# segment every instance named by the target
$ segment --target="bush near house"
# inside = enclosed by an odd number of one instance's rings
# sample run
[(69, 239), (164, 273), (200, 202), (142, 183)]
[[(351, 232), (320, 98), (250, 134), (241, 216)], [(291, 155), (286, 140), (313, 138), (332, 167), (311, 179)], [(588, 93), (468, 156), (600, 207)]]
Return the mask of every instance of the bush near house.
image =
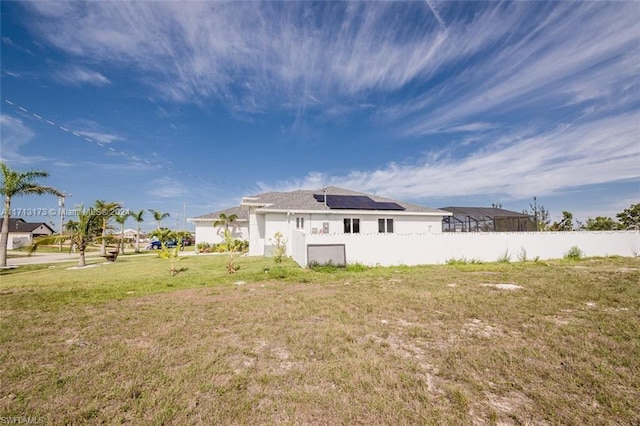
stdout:
[[(225, 253), (229, 251), (226, 243), (211, 244), (209, 243), (198, 243), (197, 248), (198, 253)], [(249, 242), (245, 240), (235, 239), (231, 244), (231, 252), (240, 253), (244, 253), (248, 252)]]

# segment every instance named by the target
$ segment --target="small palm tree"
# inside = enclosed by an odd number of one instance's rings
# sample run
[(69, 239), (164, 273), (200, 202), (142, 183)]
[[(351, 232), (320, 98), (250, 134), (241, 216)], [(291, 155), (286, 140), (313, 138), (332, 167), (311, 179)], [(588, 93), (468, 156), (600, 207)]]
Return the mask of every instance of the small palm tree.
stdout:
[(109, 223), (112, 218), (114, 218), (117, 209), (121, 208), (120, 204), (116, 202), (107, 202), (103, 200), (96, 200), (95, 205), (95, 209), (99, 215), (101, 219), (101, 242), (100, 255), (104, 256), (106, 252), (106, 235), (107, 231), (110, 227)]
[(0, 189), (0, 193), (4, 199), (4, 216), (2, 226), (0, 233), (0, 267), (6, 267), (7, 263), (7, 249), (9, 229), (9, 223), (11, 208), (11, 201), (13, 197), (22, 195), (35, 194), (39, 195), (50, 194), (58, 196), (64, 195), (55, 188), (38, 184), (34, 179), (41, 178), (45, 178), (49, 176), (48, 172), (37, 170), (22, 172), (13, 170), (3, 162), (0, 162), (0, 168), (3, 180)]
[(136, 242), (136, 246), (135, 251), (136, 253), (140, 252), (139, 242), (140, 228), (140, 223), (144, 221), (143, 217), (144, 213), (144, 210), (140, 210), (140, 211), (132, 213), (131, 214), (131, 215), (136, 222), (137, 223)]
[(166, 218), (170, 217), (170, 213), (164, 213), (156, 210), (150, 209), (147, 211), (151, 212), (155, 219), (157, 223), (157, 229), (161, 229), (161, 221)]
[(70, 241), (72, 249), (74, 247), (78, 249), (80, 255), (77, 267), (82, 267), (86, 266), (85, 255), (85, 250), (89, 244), (101, 235), (102, 215), (96, 209), (90, 208), (85, 210), (82, 204), (77, 208), (77, 221), (71, 220), (65, 224), (65, 229), (66, 233), (58, 236), (49, 236), (37, 239), (30, 248), (31, 252), (35, 251), (41, 245), (45, 245), (57, 243), (61, 241)]
[(120, 250), (121, 254), (124, 254), (124, 239), (125, 223), (128, 217), (129, 218), (132, 214), (130, 213), (122, 213), (114, 216), (115, 221), (119, 224), (121, 225), (120, 246)]
[(218, 234), (224, 234), (228, 231), (230, 226), (235, 228), (238, 216), (234, 214), (228, 215), (221, 213), (218, 218), (213, 224), (214, 227), (220, 227)]
[(238, 216), (234, 214), (228, 215), (221, 213), (218, 220), (216, 220), (213, 224), (214, 227), (219, 227), (218, 233), (223, 235), (228, 255), (227, 272), (231, 274), (235, 273), (234, 259), (233, 250), (234, 252), (233, 238), (232, 233), (229, 229), (230, 226), (235, 227)]

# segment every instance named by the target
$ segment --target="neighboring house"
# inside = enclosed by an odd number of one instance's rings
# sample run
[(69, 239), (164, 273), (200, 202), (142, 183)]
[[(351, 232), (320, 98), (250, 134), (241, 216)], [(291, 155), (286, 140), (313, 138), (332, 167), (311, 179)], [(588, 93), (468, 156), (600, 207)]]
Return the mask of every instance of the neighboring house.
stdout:
[[(291, 241), (295, 230), (307, 235), (320, 234), (376, 234), (380, 233), (415, 234), (442, 233), (442, 217), (452, 215), (448, 212), (336, 187), (328, 187), (316, 190), (300, 190), (289, 192), (270, 192), (242, 198), (240, 207), (199, 217), (189, 221), (196, 223), (196, 242), (209, 242), (213, 236), (212, 225), (202, 226), (207, 222), (212, 223), (222, 213), (235, 212), (242, 220), (240, 230), (244, 239), (249, 239), (249, 255), (271, 255), (273, 240), (276, 233), (280, 232), (286, 241)], [(287, 244), (287, 255), (291, 254), (291, 244)]]
[(442, 207), (441, 210), (452, 212), (452, 216), (443, 218), (443, 226), (442, 228), (444, 232), (531, 232), (536, 231), (536, 224), (534, 216), (524, 213), (506, 210), (501, 208), (489, 207)]
[[(43, 222), (32, 223), (27, 222), (20, 218), (9, 218), (9, 231), (7, 249), (11, 250), (26, 246), (31, 244), (34, 238), (53, 234), (54, 230), (50, 226)], [(0, 228), (4, 220), (4, 219), (0, 217)]]
[(196, 245), (202, 243), (216, 244), (224, 242), (224, 226), (214, 226), (214, 223), (220, 219), (220, 215), (223, 214), (227, 216), (236, 215), (237, 217), (235, 224), (228, 226), (234, 239), (245, 240), (249, 240), (249, 229), (248, 210), (238, 207), (228, 209), (219, 211), (194, 218), (187, 219), (188, 221), (195, 224)]
[[(124, 230), (124, 236), (125, 240), (128, 240), (135, 241), (137, 232), (137, 230), (128, 228)], [(145, 233), (141, 231), (140, 234), (140, 239), (144, 239), (145, 237)], [(121, 232), (118, 232), (114, 231), (114, 234), (118, 234)]]

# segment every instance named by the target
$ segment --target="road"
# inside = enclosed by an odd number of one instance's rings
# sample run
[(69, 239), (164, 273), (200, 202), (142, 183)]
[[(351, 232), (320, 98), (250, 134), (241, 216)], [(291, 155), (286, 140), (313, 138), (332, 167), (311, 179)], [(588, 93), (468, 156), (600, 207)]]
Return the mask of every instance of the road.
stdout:
[[(7, 257), (7, 266), (16, 266), (37, 264), (71, 262), (77, 262), (79, 257), (79, 253), (60, 252), (62, 253), (40, 253), (36, 252), (27, 257), (23, 252), (17, 252), (25, 256), (17, 257)], [(98, 251), (86, 252), (85, 257), (87, 261), (91, 260), (100, 259), (100, 255)], [(143, 251), (139, 254), (134, 255), (128, 254), (127, 258), (134, 256), (144, 256), (157, 255), (157, 252), (153, 251)], [(196, 254), (192, 251), (185, 251), (180, 253), (180, 256), (187, 256)], [(8, 253), (13, 254), (10, 250)]]
[[(56, 253), (34, 253), (29, 256), (27, 256), (22, 252), (20, 257), (7, 257), (7, 266), (15, 266), (35, 264), (50, 263), (73, 262), (77, 262), (79, 257), (79, 253), (70, 253), (66, 252)], [(90, 252), (85, 255), (87, 260), (92, 259), (99, 258), (99, 252)]]

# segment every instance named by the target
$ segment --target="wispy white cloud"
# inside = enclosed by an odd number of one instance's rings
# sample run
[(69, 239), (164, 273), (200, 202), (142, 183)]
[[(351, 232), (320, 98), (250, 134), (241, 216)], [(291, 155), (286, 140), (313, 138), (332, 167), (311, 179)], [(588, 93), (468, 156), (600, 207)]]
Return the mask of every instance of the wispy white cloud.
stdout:
[(177, 179), (165, 176), (160, 178), (149, 181), (147, 185), (146, 193), (152, 197), (164, 199), (179, 198), (183, 197), (189, 193), (189, 188), (178, 181)]
[(124, 140), (124, 138), (120, 136), (108, 133), (99, 132), (91, 131), (85, 131), (79, 130), (75, 133), (77, 133), (94, 141), (100, 142), (101, 143), (108, 144), (114, 141), (120, 140)]
[(142, 174), (157, 170), (157, 166), (150, 165), (142, 162), (130, 161), (122, 161), (122, 157), (118, 154), (114, 153), (109, 153), (107, 150), (107, 155), (116, 158), (116, 161), (106, 161), (98, 162), (90, 161), (81, 163), (85, 166), (94, 169), (99, 169), (107, 171), (116, 171), (124, 175), (130, 175), (131, 172)]
[(448, 128), (441, 129), (439, 133), (448, 133), (471, 132), (475, 132), (484, 131), (497, 128), (500, 125), (491, 123), (480, 122), (470, 123), (455, 126)]
[(524, 137), (509, 144), (493, 143), (486, 144), (483, 149), (462, 158), (455, 158), (445, 155), (432, 154), (415, 164), (401, 165), (394, 163), (374, 171), (354, 171), (342, 176), (331, 176), (318, 172), (311, 173), (303, 179), (283, 182), (274, 185), (260, 184), (262, 190), (290, 190), (300, 188), (317, 188), (329, 185), (337, 185), (385, 195), (400, 199), (424, 199), (449, 196), (472, 196), (482, 194), (500, 194), (519, 199), (562, 192), (568, 188), (620, 181), (640, 180), (640, 151), (638, 147), (638, 126), (640, 114), (630, 113), (578, 126), (568, 126), (554, 129), (544, 133)]
[(127, 141), (127, 137), (117, 133), (110, 129), (107, 129), (106, 126), (93, 120), (81, 118), (69, 121), (64, 123), (65, 128), (68, 128), (75, 133), (94, 142), (99, 142), (103, 144), (109, 144), (118, 141)]
[(20, 152), (34, 139), (35, 134), (31, 129), (24, 124), (22, 120), (5, 114), (0, 114), (0, 133), (2, 136), (2, 140), (0, 152), (0, 159), (5, 162), (15, 164), (29, 164), (44, 161), (46, 157), (35, 155), (25, 155)]
[(58, 80), (66, 84), (74, 85), (87, 84), (102, 86), (110, 84), (110, 80), (99, 72), (76, 66), (74, 66), (59, 71), (55, 74)]
[[(278, 108), (294, 115), (297, 126), (307, 114), (331, 122), (364, 110), (380, 126), (391, 127), (400, 135), (425, 141), (424, 157), (407, 164), (392, 163), (375, 171), (361, 169), (336, 177), (321, 172), (278, 184), (260, 183), (260, 188), (288, 189), (336, 184), (408, 199), (436, 196), (504, 193), (512, 197), (557, 193), (574, 186), (639, 179), (638, 102), (640, 95), (640, 48), (638, 26), (640, 11), (635, 2), (469, 2), (426, 2), (236, 2), (29, 2), (24, 5), (36, 15), (33, 28), (51, 44), (86, 63), (132, 69), (132, 75), (154, 89), (154, 95), (182, 102), (202, 104), (214, 99), (251, 122), (254, 113)], [(448, 137), (449, 147), (429, 146), (434, 135)]]
[[(420, 3), (368, 2), (315, 4), (304, 2), (221, 3), (217, 2), (101, 2), (57, 4), (33, 1), (27, 5), (44, 18), (36, 25), (41, 34), (60, 49), (92, 61), (139, 68), (148, 76), (144, 80), (166, 97), (185, 102), (201, 102), (208, 97), (215, 97), (233, 110), (258, 112), (273, 104), (332, 109), (344, 99), (365, 99), (373, 91), (389, 95), (419, 81), (432, 89), (386, 109), (392, 117), (421, 112), (410, 132), (427, 133), (477, 120), (472, 116), (551, 98), (566, 97), (578, 101), (601, 98), (598, 94), (620, 91), (620, 80), (633, 85), (638, 72), (637, 8), (633, 2), (619, 2), (614, 9), (597, 3), (529, 4), (522, 2), (476, 4), (475, 15), (460, 13), (457, 3)], [(98, 73), (80, 68), (69, 73), (70, 80), (106, 84), (109, 79)], [(532, 21), (532, 12), (541, 9)]]
[[(389, 3), (337, 3), (314, 5), (307, 3), (288, 3), (150, 2), (94, 2), (61, 6), (35, 2), (27, 5), (45, 19), (37, 21), (37, 29), (50, 43), (72, 54), (98, 62), (124, 64), (141, 69), (149, 75), (148, 84), (157, 86), (165, 96), (182, 101), (198, 101), (203, 96), (214, 96), (234, 108), (260, 110), (270, 98), (285, 102), (315, 98), (322, 101), (338, 94), (352, 95), (373, 88), (394, 90), (432, 67), (424, 52), (435, 51), (442, 39), (437, 21), (425, 5), (411, 6)], [(389, 19), (414, 20), (416, 14), (424, 18), (420, 25), (410, 26), (387, 25)], [(428, 35), (435, 31), (435, 39)]]
[[(415, 115), (414, 123), (409, 129), (410, 134), (434, 133), (453, 125), (482, 117), (503, 115), (521, 109), (556, 107), (565, 103), (606, 100), (602, 113), (631, 105), (637, 99), (639, 90), (637, 76), (640, 71), (637, 22), (640, 13), (633, 3), (621, 3), (619, 7), (609, 8), (597, 3), (582, 4), (578, 7), (571, 3), (554, 3), (555, 7), (536, 21), (526, 23), (532, 15), (525, 9), (514, 10), (517, 24), (523, 25), (526, 35), (507, 43), (488, 58), (477, 62), (420, 96), (415, 103), (392, 106), (388, 112), (394, 116), (400, 114)], [(493, 25), (500, 26), (499, 16), (485, 18)], [(465, 33), (458, 28), (454, 34)]]

